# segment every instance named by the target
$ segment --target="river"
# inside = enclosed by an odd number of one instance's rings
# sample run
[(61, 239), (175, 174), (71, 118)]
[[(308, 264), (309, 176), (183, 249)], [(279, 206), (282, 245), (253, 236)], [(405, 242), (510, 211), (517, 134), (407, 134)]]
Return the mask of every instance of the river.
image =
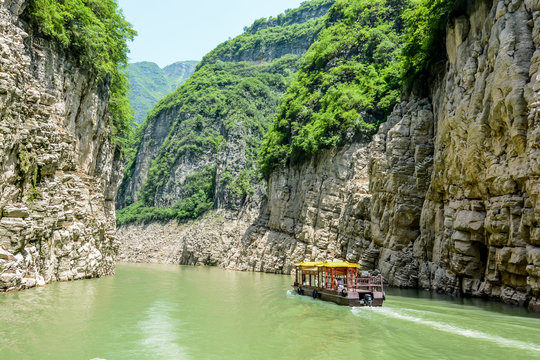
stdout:
[(540, 359), (540, 316), (519, 308), (486, 301), (469, 299), (454, 299), (421, 291), (387, 290), (387, 300), (382, 308), (350, 308), (295, 295), (290, 289), (291, 276), (227, 271), (218, 268), (139, 264), (118, 264), (116, 276), (68, 283), (55, 283), (42, 288), (0, 295), (0, 359), (131, 359), (426, 359)]

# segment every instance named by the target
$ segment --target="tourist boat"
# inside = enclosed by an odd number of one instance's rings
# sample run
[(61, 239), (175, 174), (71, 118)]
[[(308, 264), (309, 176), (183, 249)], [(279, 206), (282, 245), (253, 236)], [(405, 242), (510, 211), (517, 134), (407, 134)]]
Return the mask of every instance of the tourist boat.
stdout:
[(309, 296), (326, 301), (330, 301), (340, 305), (355, 306), (381, 306), (385, 298), (382, 275), (376, 276), (360, 276), (358, 273), (359, 264), (344, 262), (309, 262), (306, 261), (294, 264), (296, 271), (296, 277), (293, 286), (294, 290), (300, 295)]

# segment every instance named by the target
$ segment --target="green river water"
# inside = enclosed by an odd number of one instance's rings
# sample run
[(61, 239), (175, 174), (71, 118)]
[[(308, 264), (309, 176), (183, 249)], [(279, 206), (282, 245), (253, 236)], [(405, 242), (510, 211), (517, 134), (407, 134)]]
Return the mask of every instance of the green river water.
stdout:
[(291, 276), (227, 271), (218, 268), (153, 265), (118, 264), (116, 277), (54, 284), (21, 292), (0, 295), (0, 359), (193, 359), (506, 359), (540, 359), (540, 317), (523, 309), (479, 300), (458, 300), (422, 292), (387, 289), (387, 300), (382, 308), (350, 308), (295, 295), (290, 289)]

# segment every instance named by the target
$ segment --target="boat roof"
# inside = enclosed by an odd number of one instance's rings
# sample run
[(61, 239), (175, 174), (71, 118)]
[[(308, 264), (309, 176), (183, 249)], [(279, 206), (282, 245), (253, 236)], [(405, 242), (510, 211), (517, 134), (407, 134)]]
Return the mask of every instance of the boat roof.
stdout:
[(304, 261), (302, 262), (293, 264), (296, 266), (303, 266), (303, 267), (307, 266), (311, 267), (316, 266), (320, 266), (324, 263), (322, 261), (316, 262)]
[(328, 262), (324, 263), (323, 267), (338, 268), (342, 267), (349, 268), (356, 268), (360, 267), (360, 265), (356, 263), (351, 263), (347, 261), (343, 261), (345, 262)]
[(304, 261), (302, 262), (296, 263), (293, 265), (297, 266), (308, 267), (312, 267), (319, 266), (317, 267), (339, 268), (356, 268), (360, 267), (360, 265), (356, 263), (351, 263), (347, 261), (341, 262), (326, 261), (326, 262), (319, 261), (319, 262), (308, 261)]

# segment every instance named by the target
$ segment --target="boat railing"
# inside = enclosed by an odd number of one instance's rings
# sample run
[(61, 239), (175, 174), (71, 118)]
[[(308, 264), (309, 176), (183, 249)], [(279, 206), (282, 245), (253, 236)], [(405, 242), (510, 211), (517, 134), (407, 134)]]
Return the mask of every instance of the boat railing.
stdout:
[(365, 291), (374, 292), (383, 292), (383, 278), (381, 274), (377, 276), (354, 276), (341, 279), (338, 284), (338, 280), (327, 277), (319, 283), (316, 279), (315, 283), (301, 283), (303, 284), (296, 283), (295, 286), (305, 287), (311, 289), (323, 289), (332, 293), (340, 294), (342, 290), (349, 292)]
[(382, 275), (378, 275), (380, 276), (357, 277), (354, 285), (349, 289), (353, 291), (360, 290), (367, 290), (372, 291), (374, 290), (383, 291), (383, 279)]
[(374, 277), (357, 277), (356, 282), (358, 287), (359, 286), (382, 286), (383, 282), (382, 276), (378, 276)]

